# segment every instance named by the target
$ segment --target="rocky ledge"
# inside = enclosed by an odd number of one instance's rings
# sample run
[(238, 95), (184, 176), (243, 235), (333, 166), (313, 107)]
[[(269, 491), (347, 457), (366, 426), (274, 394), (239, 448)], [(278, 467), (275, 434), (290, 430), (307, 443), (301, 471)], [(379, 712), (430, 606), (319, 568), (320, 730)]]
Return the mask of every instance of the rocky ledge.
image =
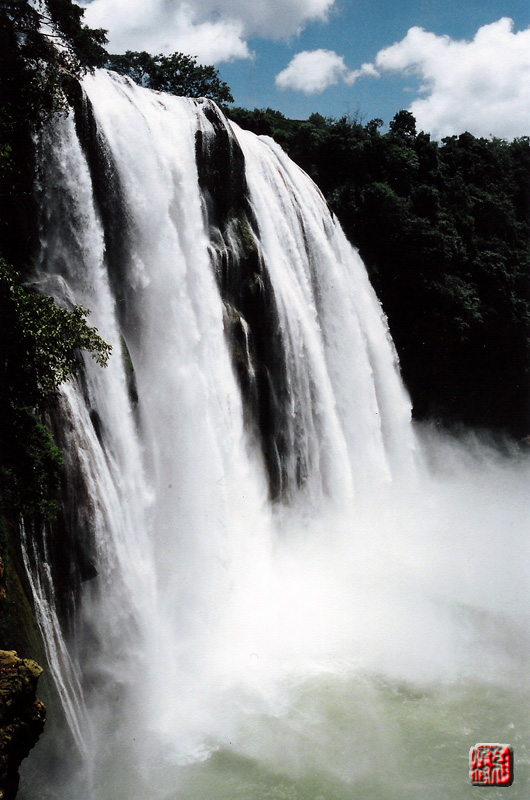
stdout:
[(0, 800), (11, 800), (16, 796), (19, 780), (18, 770), (21, 762), (34, 746), (43, 730), (46, 718), (46, 710), (44, 704), (36, 697), (37, 681), (43, 670), (35, 661), (19, 658), (15, 651), (0, 651)]

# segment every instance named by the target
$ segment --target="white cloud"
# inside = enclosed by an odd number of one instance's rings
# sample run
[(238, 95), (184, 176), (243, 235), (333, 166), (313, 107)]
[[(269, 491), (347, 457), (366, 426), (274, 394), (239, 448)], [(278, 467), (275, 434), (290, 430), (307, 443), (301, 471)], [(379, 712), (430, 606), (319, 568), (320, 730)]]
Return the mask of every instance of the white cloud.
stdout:
[(195, 4), (201, 5), (208, 9), (209, 13), (219, 13), (223, 16), (241, 20), (246, 34), (280, 39), (300, 32), (308, 22), (316, 20), (325, 20), (336, 0), (263, 0), (259, 3), (255, 0), (195, 0)]
[(418, 27), (411, 28), (403, 40), (378, 52), (375, 63), (378, 70), (418, 75), (421, 79), (420, 96), (408, 108), (416, 117), (419, 128), (429, 131), (438, 138), (467, 131), (479, 136), (493, 135), (508, 138), (530, 134), (530, 28), (514, 33), (512, 19), (502, 18), (494, 23), (481, 27), (472, 41), (456, 41), (447, 36), (437, 36)]
[(367, 63), (363, 63), (361, 68), (357, 70), (349, 71), (344, 77), (345, 82), (349, 85), (353, 85), (358, 78), (363, 77), (380, 77), (380, 73), (373, 64)]
[(321, 93), (330, 86), (338, 84), (341, 79), (351, 86), (361, 76), (368, 75), (378, 77), (378, 72), (372, 64), (363, 64), (360, 70), (350, 71), (344, 62), (344, 58), (333, 51), (322, 49), (311, 51), (303, 51), (295, 55), (287, 67), (276, 76), (275, 83), (281, 89), (289, 89), (301, 91), (308, 95)]
[(344, 78), (348, 71), (343, 58), (333, 51), (321, 49), (313, 51), (303, 51), (295, 55), (287, 67), (276, 76), (275, 83), (281, 89), (291, 89), (301, 91), (308, 95), (322, 92), (330, 86), (338, 83), (340, 78)]
[(198, 56), (201, 62), (214, 63), (252, 57), (247, 42), (250, 36), (279, 39), (298, 33), (312, 20), (324, 20), (336, 0), (270, 0), (263, 2), (243, 0), (144, 0), (85, 0), (85, 21), (89, 26), (106, 28), (109, 33), (109, 51), (122, 52), (128, 49), (168, 53), (179, 51)]

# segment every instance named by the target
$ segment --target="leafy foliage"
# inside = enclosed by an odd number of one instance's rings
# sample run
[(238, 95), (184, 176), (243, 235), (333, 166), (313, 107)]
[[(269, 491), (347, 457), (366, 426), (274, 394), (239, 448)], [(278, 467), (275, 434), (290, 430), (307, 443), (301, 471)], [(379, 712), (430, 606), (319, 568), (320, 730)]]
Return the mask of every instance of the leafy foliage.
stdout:
[(405, 137), (415, 137), (417, 132), (416, 129), (416, 121), (412, 113), (407, 110), (400, 110), (394, 117), (389, 126), (391, 132), (395, 135)]
[(59, 385), (77, 374), (79, 367), (78, 350), (86, 350), (102, 366), (106, 366), (111, 349), (99, 336), (96, 329), (88, 326), (85, 321), (90, 311), (77, 305), (71, 311), (56, 305), (51, 297), (35, 294), (19, 284), (19, 276), (0, 259), (0, 306), (2, 310), (2, 318), (0, 322), (1, 340), (7, 346), (2, 359), (2, 379), (3, 389), (8, 391), (12, 401), (34, 406), (54, 395)]
[(171, 94), (197, 98), (205, 96), (220, 104), (231, 103), (233, 99), (229, 86), (219, 78), (218, 72), (212, 65), (198, 65), (196, 58), (177, 52), (167, 56), (161, 54), (153, 56), (146, 52), (127, 51), (122, 55), (109, 55), (106, 64), (107, 68), (129, 77), (141, 86)]
[(22, 121), (37, 125), (52, 114), (65, 109), (67, 104), (67, 92), (70, 81), (83, 75), (86, 71), (102, 65), (106, 54), (103, 45), (106, 41), (105, 31), (90, 29), (82, 24), (83, 10), (70, 0), (37, 0), (34, 5), (25, 0), (0, 0), (0, 95), (2, 99), (2, 127), (18, 126)]
[(55, 519), (60, 511), (60, 504), (57, 499), (63, 460), (61, 451), (55, 444), (52, 436), (44, 424), (39, 421), (37, 415), (28, 408), (18, 408), (9, 406), (4, 411), (4, 417), (0, 440), (0, 511), (26, 515), (40, 514), (47, 519)]
[(469, 132), (447, 138), (440, 145), (423, 132), (417, 132), (415, 118), (407, 110), (397, 113), (387, 133), (381, 133), (381, 119), (362, 124), (354, 119), (331, 120), (315, 114), (306, 121), (289, 120), (273, 111), (235, 109), (228, 112), (238, 123), (261, 134), (272, 135), (316, 181), (339, 218), (350, 240), (359, 248), (389, 321), (417, 418), (434, 417), (447, 423), (462, 422), (499, 428), (521, 437), (529, 433), (530, 343), (530, 137), (508, 141), (473, 137)]
[(83, 10), (71, 0), (33, 0), (0, 0), (0, 222), (1, 252), (9, 262), (21, 267), (29, 261), (31, 246), (38, 240), (34, 225), (35, 215), (32, 201), (34, 178), (34, 157), (33, 132), (54, 115), (66, 110), (68, 96), (79, 78), (88, 70), (103, 63), (105, 55), (103, 44), (106, 40), (104, 31), (88, 29), (82, 22)]
[(71, 311), (57, 306), (51, 298), (35, 294), (21, 285), (19, 276), (0, 258), (0, 411), (2, 422), (0, 445), (0, 500), (2, 507), (14, 507), (27, 513), (38, 511), (48, 514), (56, 509), (53, 495), (62, 461), (60, 453), (47, 430), (39, 421), (36, 412), (43, 412), (53, 400), (59, 385), (77, 374), (82, 362), (79, 355), (80, 350), (89, 351), (100, 366), (106, 365), (111, 349), (101, 338), (95, 329), (86, 324), (87, 310), (77, 305)]

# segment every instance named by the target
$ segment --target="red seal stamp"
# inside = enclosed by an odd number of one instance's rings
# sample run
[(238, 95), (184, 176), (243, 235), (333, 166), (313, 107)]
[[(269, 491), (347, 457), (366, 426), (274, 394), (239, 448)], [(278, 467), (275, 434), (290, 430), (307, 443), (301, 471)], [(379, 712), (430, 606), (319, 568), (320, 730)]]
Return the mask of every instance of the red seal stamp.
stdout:
[(491, 743), (479, 743), (470, 748), (470, 754), (469, 758), (471, 783), (476, 786), (510, 786), (513, 782), (513, 748), (507, 744)]

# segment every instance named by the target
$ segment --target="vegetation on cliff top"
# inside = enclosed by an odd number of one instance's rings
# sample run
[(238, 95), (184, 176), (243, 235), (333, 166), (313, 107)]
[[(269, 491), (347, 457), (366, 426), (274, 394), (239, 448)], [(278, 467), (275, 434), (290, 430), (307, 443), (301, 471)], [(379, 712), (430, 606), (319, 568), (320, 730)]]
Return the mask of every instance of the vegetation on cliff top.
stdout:
[(139, 85), (171, 94), (196, 98), (205, 97), (213, 100), (223, 106), (234, 101), (229, 86), (219, 78), (218, 72), (212, 65), (200, 65), (195, 58), (178, 52), (167, 56), (161, 54), (154, 56), (146, 52), (126, 51), (125, 54), (108, 55), (105, 66), (109, 69), (129, 77)]
[(28, 123), (34, 126), (58, 111), (67, 108), (67, 96), (69, 84), (88, 70), (103, 65), (106, 53), (102, 45), (106, 42), (105, 31), (87, 28), (82, 22), (83, 10), (69, 0), (39, 0), (32, 4), (24, 0), (0, 0), (0, 91), (2, 102), (1, 132), (3, 139), (13, 130), (20, 132), (23, 125)]

